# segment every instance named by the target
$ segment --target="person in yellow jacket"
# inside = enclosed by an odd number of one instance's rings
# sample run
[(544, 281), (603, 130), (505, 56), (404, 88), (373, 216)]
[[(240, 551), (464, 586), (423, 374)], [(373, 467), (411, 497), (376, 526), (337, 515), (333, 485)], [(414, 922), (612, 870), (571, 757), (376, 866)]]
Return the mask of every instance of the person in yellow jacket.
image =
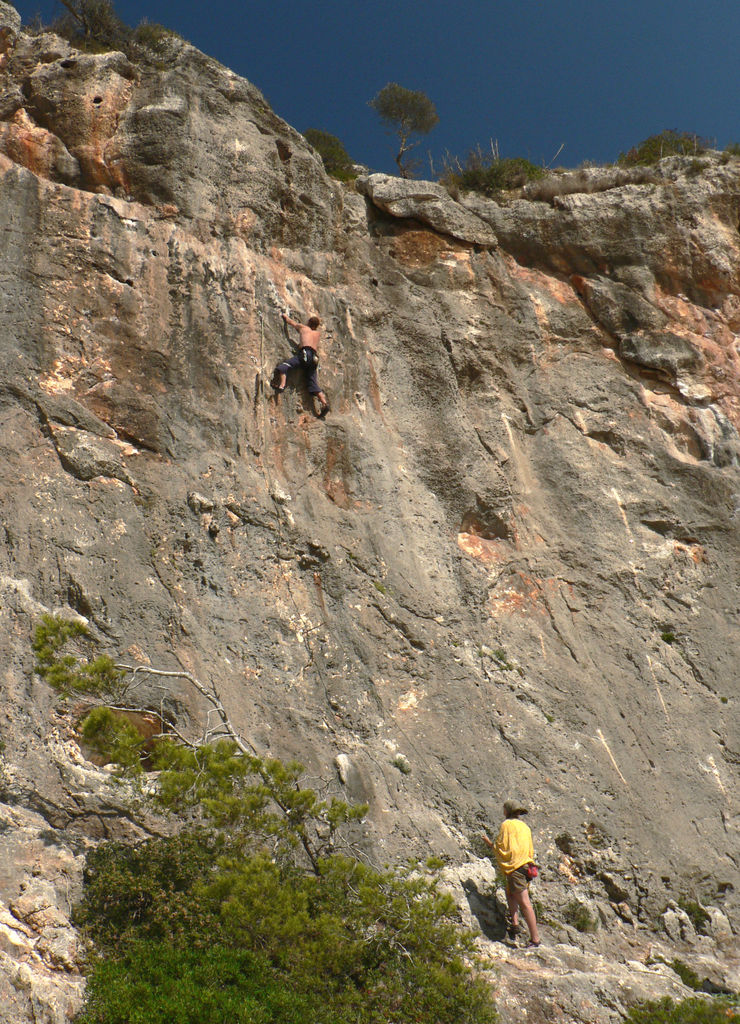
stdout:
[(496, 839), (493, 843), (487, 835), (483, 835), (484, 840), (494, 852), (498, 864), (506, 879), (506, 891), (511, 921), (507, 934), (515, 940), (519, 933), (519, 913), (520, 909), (531, 935), (528, 947), (538, 947), (540, 942), (535, 912), (530, 900), (528, 887), (529, 881), (526, 870), (526, 865), (534, 863), (534, 852), (531, 832), (527, 824), (520, 820), (520, 816), (529, 812), (520, 803), (513, 801), (506, 801), (503, 807), (505, 819), (502, 824)]

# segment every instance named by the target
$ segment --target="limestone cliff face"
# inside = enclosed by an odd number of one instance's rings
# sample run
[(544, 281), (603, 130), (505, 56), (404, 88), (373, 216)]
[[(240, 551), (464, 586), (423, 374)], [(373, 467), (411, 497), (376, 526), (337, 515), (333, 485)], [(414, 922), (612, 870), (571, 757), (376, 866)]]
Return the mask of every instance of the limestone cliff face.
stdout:
[[(495, 911), (477, 897), (494, 876), (470, 844), (483, 823), (496, 828), (501, 800), (512, 793), (528, 801), (543, 878), (538, 894), (551, 928), (537, 991), (504, 968), (502, 1003), (511, 1022), (529, 1004), (529, 1020), (615, 1021), (631, 998), (683, 989), (669, 969), (639, 966), (649, 945), (672, 942), (717, 983), (737, 988), (738, 807), (737, 803), (740, 519), (740, 161), (718, 157), (663, 162), (651, 181), (610, 188), (602, 177), (552, 201), (452, 199), (439, 185), (371, 175), (350, 188), (329, 180), (306, 141), (272, 112), (254, 87), (185, 44), (175, 44), (166, 68), (132, 66), (121, 54), (82, 55), (54, 36), (30, 37), (10, 26), (0, 69), (0, 514), (0, 637), (5, 695), (0, 893), (0, 1001), (13, 1006), (11, 1019), (67, 1020), (80, 1000), (79, 952), (69, 918), (86, 845), (105, 835), (145, 834), (74, 742), (71, 719), (58, 714), (33, 670), (29, 637), (44, 608), (84, 614), (110, 653), (188, 671), (216, 685), (242, 732), (260, 750), (293, 757), (371, 807), (367, 846), (381, 857), (433, 852), (447, 856), (460, 899), (495, 935)], [(320, 422), (303, 387), (292, 384), (277, 403), (266, 387), (272, 366), (289, 351), (280, 310), (319, 315), (326, 326), (320, 373), (333, 413)], [(698, 937), (673, 901), (690, 895), (710, 908), (710, 935)], [(564, 907), (575, 898), (602, 924), (588, 939), (564, 923)], [(171, 697), (185, 728), (204, 711), (184, 686)]]

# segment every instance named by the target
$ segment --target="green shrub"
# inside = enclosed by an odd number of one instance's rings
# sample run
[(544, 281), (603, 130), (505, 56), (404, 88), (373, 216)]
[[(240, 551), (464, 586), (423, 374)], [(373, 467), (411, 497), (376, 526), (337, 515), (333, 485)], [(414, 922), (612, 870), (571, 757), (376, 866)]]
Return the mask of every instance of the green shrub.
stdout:
[(106, 706), (97, 706), (83, 720), (80, 727), (80, 734), (85, 744), (104, 758), (106, 763), (114, 763), (122, 768), (139, 772), (143, 771), (143, 764), (145, 739), (137, 728), (123, 717), (121, 713)]
[(493, 196), (502, 191), (519, 188), (531, 181), (542, 179), (546, 173), (545, 169), (534, 164), (522, 157), (500, 158), (495, 150), (489, 157), (479, 149), (470, 152), (464, 165), (457, 160), (453, 161), (454, 166), (448, 162), (448, 168), (442, 180), (445, 185), (452, 190), (472, 191), (488, 196)]
[(216, 942), (204, 948), (186, 948), (149, 940), (140, 940), (129, 945), (119, 958), (98, 962), (88, 982), (86, 1005), (76, 1024), (225, 1024), (294, 1024), (299, 1021), (312, 1021), (318, 1024), (341, 1024), (340, 1020), (315, 996), (298, 992), (259, 955)]
[(707, 926), (710, 922), (711, 918), (709, 914), (702, 905), (695, 900), (685, 897), (680, 897), (677, 902), (680, 909), (684, 911), (689, 917), (694, 927), (697, 932), (706, 934)]
[(111, 0), (60, 0), (66, 11), (51, 25), (51, 29), (77, 47), (95, 52), (117, 49), (124, 49), (131, 36), (131, 29), (118, 16)]
[(679, 959), (673, 959), (669, 964), (672, 970), (680, 977), (683, 984), (687, 987), (697, 991), (702, 991), (702, 981), (693, 969)]
[(45, 614), (36, 628), (32, 645), (36, 658), (35, 671), (63, 698), (85, 693), (97, 697), (110, 697), (118, 694), (122, 691), (123, 673), (116, 668), (111, 658), (104, 655), (82, 661), (74, 654), (61, 654), (62, 650), (72, 641), (90, 642), (91, 635), (87, 626), (79, 620), (70, 621)]
[(572, 900), (566, 907), (563, 912), (563, 919), (582, 933), (589, 933), (597, 931), (598, 927), (598, 920), (593, 917), (588, 908), (576, 900)]
[(353, 180), (356, 176), (353, 162), (339, 138), (326, 132), (317, 129), (309, 128), (303, 133), (305, 138), (320, 155), (327, 174), (341, 181)]
[(740, 1021), (740, 1014), (736, 1006), (723, 999), (704, 1000), (693, 998), (677, 1003), (666, 997), (658, 1001), (649, 1001), (631, 1009), (625, 1019), (627, 1024), (735, 1024)]
[(65, 38), (73, 45), (87, 52), (98, 53), (120, 50), (132, 61), (146, 59), (147, 55), (155, 56), (166, 53), (168, 42), (173, 38), (181, 38), (177, 33), (159, 24), (153, 24), (144, 19), (134, 30), (119, 17), (111, 0), (60, 0), (65, 11), (50, 25), (51, 30)]
[(728, 143), (723, 152), (729, 155), (734, 156), (740, 156), (740, 143), (736, 142)]
[[(254, 1024), (308, 1020), (323, 1024), (418, 1024), (493, 1024), (496, 1018), (490, 985), (474, 971), (474, 935), (460, 927), (454, 899), (439, 889), (436, 865), (410, 865), (381, 871), (336, 850), (338, 842), (351, 849), (352, 828), (368, 811), (301, 785), (302, 765), (252, 755), (235, 732), (214, 744), (188, 745), (172, 737), (160, 739), (146, 754), (159, 772), (147, 784), (158, 809), (200, 826), (138, 845), (102, 844), (87, 857), (83, 897), (74, 919), (97, 948), (81, 1023), (98, 1024), (216, 1024), (226, 1020)], [(62, 693), (96, 694), (100, 686), (92, 662), (63, 653), (67, 643), (92, 642), (84, 625), (46, 618), (36, 632), (35, 646), (40, 672)], [(141, 747), (111, 708), (95, 707), (87, 717), (88, 739), (121, 765), (133, 783), (141, 778)]]
[(171, 837), (153, 839), (136, 846), (118, 842), (103, 843), (89, 853), (85, 865), (83, 898), (74, 911), (74, 924), (83, 929), (100, 951), (114, 953), (119, 946), (135, 940), (177, 943), (187, 939), (194, 947), (204, 944), (199, 938), (214, 933), (218, 923), (218, 915), (204, 893), (204, 888), (213, 877), (218, 857), (225, 851), (225, 841), (223, 837), (203, 829), (190, 829)]
[[(133, 850), (119, 844), (105, 844), (88, 858), (84, 898), (74, 918), (101, 951), (90, 976), (88, 1001), (81, 1021), (90, 1024), (212, 1020), (283, 1021), (269, 1003), (277, 991), (293, 992), (295, 1020), (351, 1021), (361, 1024), (412, 1024), (420, 1020), (446, 1024), (493, 1024), (496, 1018), (489, 987), (468, 965), (474, 950), (472, 936), (459, 929), (453, 899), (438, 890), (435, 876), (419, 868), (379, 871), (337, 854), (321, 861), (319, 874), (302, 871), (287, 860), (262, 853), (234, 856), (228, 839), (204, 832), (150, 841)], [(230, 965), (241, 957), (257, 958), (262, 965), (260, 987), (255, 990), (249, 970), (238, 984)], [(215, 1015), (196, 1018), (189, 1001), (200, 985), (207, 995), (203, 1006)], [(246, 1001), (252, 1016), (228, 1018), (233, 994)], [(140, 1016), (125, 1017), (127, 1007), (139, 1007)], [(212, 962), (202, 954), (217, 952)], [(165, 973), (173, 980), (162, 984)]]
[(705, 152), (707, 148), (707, 142), (694, 133), (666, 130), (658, 134), (649, 137), (625, 153), (619, 154), (618, 163), (624, 165), (649, 165), (654, 164), (664, 157), (674, 155), (698, 156)]
[(158, 23), (150, 23), (146, 18), (133, 30), (132, 37), (132, 42), (154, 54), (161, 54), (167, 50), (167, 45), (174, 39), (182, 38), (179, 34)]
[(479, 149), (469, 154), (465, 166), (456, 161), (456, 170), (449, 166), (442, 180), (446, 187), (466, 191), (476, 191), (484, 196), (494, 196), (501, 191), (522, 187), (529, 181), (535, 181), (546, 176), (545, 168), (538, 167), (522, 157), (508, 157), (503, 159), (494, 154), (489, 157), (484, 156)]

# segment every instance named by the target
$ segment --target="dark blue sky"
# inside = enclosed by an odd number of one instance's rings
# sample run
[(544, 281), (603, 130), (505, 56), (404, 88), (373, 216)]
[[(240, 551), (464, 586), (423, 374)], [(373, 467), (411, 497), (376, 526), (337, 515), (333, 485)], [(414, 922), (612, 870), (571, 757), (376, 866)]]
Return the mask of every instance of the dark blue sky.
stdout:
[[(168, 26), (258, 86), (278, 114), (300, 131), (313, 126), (339, 136), (353, 158), (379, 170), (394, 170), (391, 144), (367, 102), (390, 80), (426, 92), (436, 105), (441, 122), (417, 149), (424, 162), (420, 176), (429, 176), (428, 149), (440, 173), (445, 152), (463, 156), (476, 145), (497, 139), (501, 156), (525, 156), (537, 164), (550, 163), (563, 143), (556, 165), (574, 167), (586, 160), (609, 162), (635, 143), (666, 128), (699, 133), (721, 147), (740, 140), (740, 5), (734, 0), (620, 0), (445, 0), (325, 0), (312, 4), (288, 0), (160, 0), (116, 0), (116, 11), (131, 26), (145, 18)], [(47, 21), (60, 10), (57, 0), (14, 0), (25, 22), (38, 13)]]

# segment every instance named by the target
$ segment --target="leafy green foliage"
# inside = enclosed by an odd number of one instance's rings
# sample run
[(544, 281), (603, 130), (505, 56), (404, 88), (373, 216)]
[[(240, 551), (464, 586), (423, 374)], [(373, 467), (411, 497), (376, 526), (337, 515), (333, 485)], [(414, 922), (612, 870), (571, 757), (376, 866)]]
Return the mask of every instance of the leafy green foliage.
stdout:
[(65, 11), (50, 25), (51, 29), (77, 47), (88, 52), (106, 52), (118, 49), (132, 60), (161, 55), (166, 52), (168, 42), (173, 38), (179, 38), (177, 33), (157, 24), (153, 24), (144, 19), (134, 30), (119, 17), (111, 0), (59, 0)]
[(166, 52), (167, 46), (172, 40), (181, 38), (178, 33), (160, 24), (150, 22), (145, 18), (133, 31), (131, 38), (135, 45), (143, 48), (153, 54), (159, 54)]
[(493, 651), (493, 658), (502, 671), (510, 671), (514, 669), (514, 665), (509, 660), (505, 650), (503, 649), (498, 649)]
[(466, 191), (476, 191), (483, 196), (494, 196), (500, 191), (518, 188), (530, 181), (534, 181), (545, 176), (545, 169), (538, 167), (522, 157), (506, 157), (502, 159), (480, 160), (476, 154), (471, 154), (465, 167), (458, 173), (451, 171), (447, 172), (446, 181), (450, 184)]
[(587, 907), (580, 903), (576, 900), (572, 900), (565, 908), (563, 912), (563, 919), (574, 927), (579, 931), (583, 933), (595, 932), (598, 928), (598, 922), (589, 911)]
[(523, 157), (500, 158), (495, 151), (488, 155), (479, 148), (468, 154), (465, 164), (455, 161), (455, 166), (449, 166), (442, 181), (452, 190), (474, 191), (487, 196), (494, 196), (499, 192), (521, 187), (531, 181), (542, 179), (546, 173), (545, 169), (533, 164)]
[(310, 145), (320, 154), (326, 172), (331, 176), (341, 181), (348, 181), (354, 179), (356, 175), (353, 162), (339, 138), (327, 132), (318, 129), (310, 128), (303, 133)]
[(402, 178), (412, 177), (413, 166), (405, 159), (406, 155), (420, 140), (411, 141), (414, 136), (427, 134), (440, 122), (434, 103), (424, 92), (411, 90), (391, 81), (369, 102), (369, 106), (374, 109), (387, 129), (398, 137), (399, 148), (395, 158)]
[(36, 628), (32, 646), (36, 659), (35, 671), (63, 698), (82, 694), (102, 698), (120, 694), (124, 674), (118, 670), (110, 657), (104, 655), (83, 663), (73, 654), (61, 654), (62, 649), (72, 640), (90, 638), (90, 631), (83, 622), (44, 615)]
[(657, 1001), (650, 1001), (631, 1009), (625, 1019), (627, 1024), (735, 1024), (740, 1021), (740, 1013), (737, 1007), (722, 999), (704, 1000), (693, 998), (677, 1003), (668, 998)]
[(98, 963), (88, 983), (86, 1005), (76, 1024), (225, 1024), (294, 1024), (298, 1021), (311, 1021), (317, 1024), (342, 1024), (315, 996), (295, 992), (265, 959), (245, 950), (218, 943), (196, 949), (147, 940), (139, 940), (127, 946), (120, 957)]
[[(221, 998), (214, 983), (212, 999), (227, 1020), (234, 992), (250, 1007), (253, 999), (266, 1015), (243, 1019), (272, 1022), (270, 1000), (275, 991), (289, 992), (314, 1014), (302, 1019), (382, 1024), (433, 1020), (439, 1024), (491, 1024), (496, 1018), (487, 984), (473, 974), (466, 961), (473, 953), (472, 936), (459, 929), (452, 897), (439, 891), (435, 875), (417, 868), (380, 872), (351, 858), (336, 855), (322, 860), (318, 874), (304, 871), (288, 861), (258, 851), (249, 856), (237, 855), (229, 837), (205, 831), (147, 842), (134, 849), (107, 843), (90, 856), (85, 876), (85, 895), (75, 917), (102, 953), (93, 970), (84, 1022), (126, 1022), (121, 1007), (137, 1005), (141, 1021), (165, 1021), (180, 997), (184, 1005), (171, 1020), (190, 1021), (189, 994), (210, 983), (198, 965), (207, 961), (199, 954), (228, 949), (234, 958), (248, 958), (243, 978), (233, 973), (219, 951), (213, 969), (224, 972)], [(255, 992), (250, 962), (260, 964), (260, 991)], [(157, 980), (167, 971), (180, 982), (174, 988)], [(150, 956), (152, 968), (142, 964), (144, 953)]]
[(666, 130), (658, 134), (649, 137), (625, 153), (619, 155), (618, 163), (626, 166), (637, 165), (649, 165), (654, 164), (664, 157), (674, 155), (699, 156), (707, 150), (707, 142), (694, 133)]
[(60, 0), (66, 12), (52, 25), (53, 30), (81, 48), (104, 49), (120, 49), (125, 45), (131, 33), (130, 28), (118, 17), (111, 0)]
[(710, 915), (702, 905), (695, 900), (681, 896), (678, 900), (678, 905), (689, 917), (696, 931), (700, 933), (706, 934), (708, 925), (711, 920)]
[(86, 745), (105, 758), (106, 762), (113, 762), (123, 768), (138, 773), (143, 771), (143, 759), (145, 755), (145, 739), (137, 728), (113, 709), (103, 706), (97, 706), (83, 720), (80, 727), (80, 734)]
[(152, 752), (152, 762), (161, 771), (157, 786), (157, 800), (164, 808), (181, 814), (195, 807), (219, 828), (229, 830), (233, 842), (247, 848), (257, 840), (279, 846), (283, 852), (300, 849), (316, 872), (320, 856), (333, 849), (340, 827), (363, 818), (367, 810), (365, 805), (350, 805), (336, 798), (324, 801), (313, 789), (303, 788), (298, 783), (304, 768), (296, 762), (284, 763), (276, 759), (265, 759), (245, 754), (231, 741), (225, 740), (215, 744), (189, 748), (179, 743), (164, 741)]
[(144, 940), (178, 944), (187, 941), (192, 945), (207, 944), (218, 924), (218, 916), (203, 894), (204, 886), (212, 879), (217, 860), (225, 848), (225, 837), (202, 829), (189, 829), (171, 837), (153, 839), (136, 846), (115, 842), (103, 843), (88, 854), (84, 875), (84, 896), (74, 912), (75, 923), (83, 929), (101, 951), (115, 951), (118, 945)]
[[(364, 817), (367, 808), (320, 795), (302, 783), (302, 765), (251, 755), (234, 732), (232, 739), (192, 746), (171, 737), (158, 738), (146, 755), (159, 772), (147, 785), (159, 806), (200, 826), (132, 847), (114, 843), (100, 845), (87, 859), (84, 894), (74, 918), (97, 948), (80, 1024), (215, 1024), (224, 1020), (260, 1024), (310, 1020), (318, 1024), (419, 1024), (493, 1024), (496, 1016), (489, 984), (473, 971), (474, 936), (460, 927), (454, 900), (439, 888), (436, 863), (380, 871), (336, 849), (345, 832)], [(34, 641), (39, 673), (62, 694), (98, 692), (98, 659), (88, 662), (63, 652), (66, 644), (91, 640), (86, 626), (46, 617), (37, 629)], [(112, 707), (95, 707), (82, 722), (83, 738), (133, 777), (142, 775), (144, 745), (139, 732)]]

